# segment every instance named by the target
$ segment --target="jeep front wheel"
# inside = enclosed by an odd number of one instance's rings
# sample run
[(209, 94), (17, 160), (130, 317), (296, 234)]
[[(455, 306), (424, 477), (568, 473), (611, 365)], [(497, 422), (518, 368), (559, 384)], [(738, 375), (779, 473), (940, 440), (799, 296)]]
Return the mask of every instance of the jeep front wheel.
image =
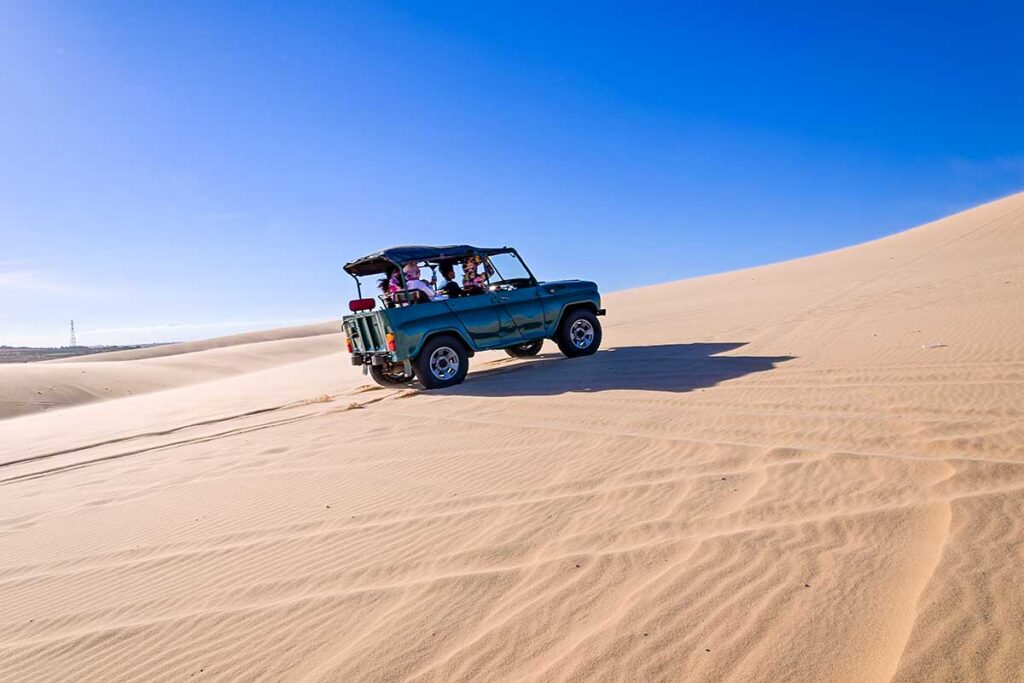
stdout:
[(453, 336), (443, 335), (430, 340), (426, 343), (415, 360), (416, 374), (422, 385), (427, 389), (439, 389), (454, 386), (461, 383), (465, 378), (468, 371), (468, 354), (463, 343)]
[(556, 340), (560, 350), (564, 355), (571, 358), (595, 354), (599, 348), (602, 338), (602, 331), (600, 323), (596, 315), (587, 309), (578, 309), (567, 314), (559, 329)]

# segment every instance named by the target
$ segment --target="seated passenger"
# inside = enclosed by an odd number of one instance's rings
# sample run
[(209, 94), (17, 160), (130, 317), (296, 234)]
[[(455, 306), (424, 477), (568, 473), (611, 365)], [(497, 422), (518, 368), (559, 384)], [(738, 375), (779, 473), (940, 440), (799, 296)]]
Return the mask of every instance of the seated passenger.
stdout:
[(402, 285), (400, 273), (397, 268), (393, 268), (390, 273), (390, 276), (388, 280), (388, 290), (390, 295), (393, 295), (402, 290)]
[(464, 292), (455, 280), (454, 266), (451, 262), (439, 263), (439, 270), (445, 281), (439, 291), (451, 298), (455, 298), (463, 296)]
[(428, 284), (420, 279), (420, 269), (413, 261), (404, 265), (403, 270), (406, 281), (406, 286), (410, 293), (417, 291), (421, 292), (428, 300), (436, 300), (438, 296), (434, 289)]
[[(478, 256), (474, 255), (467, 258), (463, 264), (464, 273), (463, 282), (463, 288), (466, 295), (485, 293), (487, 290), (487, 281), (492, 273), (491, 266)], [(485, 273), (479, 273), (478, 270), (482, 264), (485, 269)]]
[(393, 299), (393, 294), (399, 289), (398, 270), (392, 267), (385, 272), (385, 276), (377, 281), (378, 287), (382, 293), (381, 299), (386, 307), (394, 307), (395, 303)]

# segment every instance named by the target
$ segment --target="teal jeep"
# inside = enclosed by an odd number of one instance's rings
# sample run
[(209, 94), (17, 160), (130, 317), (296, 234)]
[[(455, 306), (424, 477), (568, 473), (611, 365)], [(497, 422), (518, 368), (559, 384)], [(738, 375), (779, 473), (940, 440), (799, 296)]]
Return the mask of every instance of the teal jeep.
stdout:
[[(595, 354), (601, 343), (602, 331), (598, 316), (604, 315), (596, 283), (577, 280), (538, 282), (515, 249), (456, 246), (405, 246), (390, 248), (350, 262), (343, 269), (355, 279), (360, 298), (350, 301), (351, 314), (342, 318), (346, 344), (354, 365), (361, 366), (382, 386), (401, 386), (417, 380), (428, 390), (461, 384), (468, 371), (469, 360), (477, 351), (501, 349), (516, 358), (538, 355), (545, 339), (552, 339), (567, 358)], [(364, 298), (362, 277), (381, 276), (377, 283), (382, 293), (376, 298)], [(438, 273), (447, 275), (443, 288), (437, 289)], [(462, 285), (455, 281), (455, 272), (461, 274)], [(429, 271), (429, 278), (421, 278), (422, 271)]]

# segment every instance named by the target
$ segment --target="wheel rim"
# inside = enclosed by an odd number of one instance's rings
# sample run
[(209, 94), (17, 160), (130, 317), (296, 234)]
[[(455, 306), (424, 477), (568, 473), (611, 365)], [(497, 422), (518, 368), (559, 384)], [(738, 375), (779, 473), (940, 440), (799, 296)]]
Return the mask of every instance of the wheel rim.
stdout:
[(570, 329), (570, 339), (574, 347), (581, 349), (589, 348), (594, 340), (594, 327), (587, 319), (579, 319), (574, 322)]
[(459, 370), (460, 362), (458, 355), (451, 347), (443, 346), (435, 350), (431, 355), (429, 361), (429, 367), (432, 375), (437, 379), (443, 381), (449, 380), (456, 376)]

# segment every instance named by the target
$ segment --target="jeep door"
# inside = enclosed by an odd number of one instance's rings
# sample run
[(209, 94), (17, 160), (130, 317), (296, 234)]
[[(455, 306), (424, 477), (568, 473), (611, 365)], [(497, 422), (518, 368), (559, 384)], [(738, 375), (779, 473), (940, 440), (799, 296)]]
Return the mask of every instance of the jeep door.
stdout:
[(545, 321), (543, 304), (540, 298), (540, 292), (535, 280), (515, 253), (501, 253), (490, 256), (489, 260), (495, 272), (490, 284), (495, 288), (494, 294), (514, 323), (523, 340), (531, 340), (545, 337)]
[(545, 337), (545, 325), (544, 310), (537, 286), (519, 289), (499, 290), (495, 292), (498, 302), (503, 306), (515, 325), (519, 333), (525, 341)]
[(463, 325), (477, 349), (485, 349), (508, 345), (521, 337), (510, 315), (498, 301), (494, 294), (486, 293), (454, 298), (446, 300), (446, 304)]

